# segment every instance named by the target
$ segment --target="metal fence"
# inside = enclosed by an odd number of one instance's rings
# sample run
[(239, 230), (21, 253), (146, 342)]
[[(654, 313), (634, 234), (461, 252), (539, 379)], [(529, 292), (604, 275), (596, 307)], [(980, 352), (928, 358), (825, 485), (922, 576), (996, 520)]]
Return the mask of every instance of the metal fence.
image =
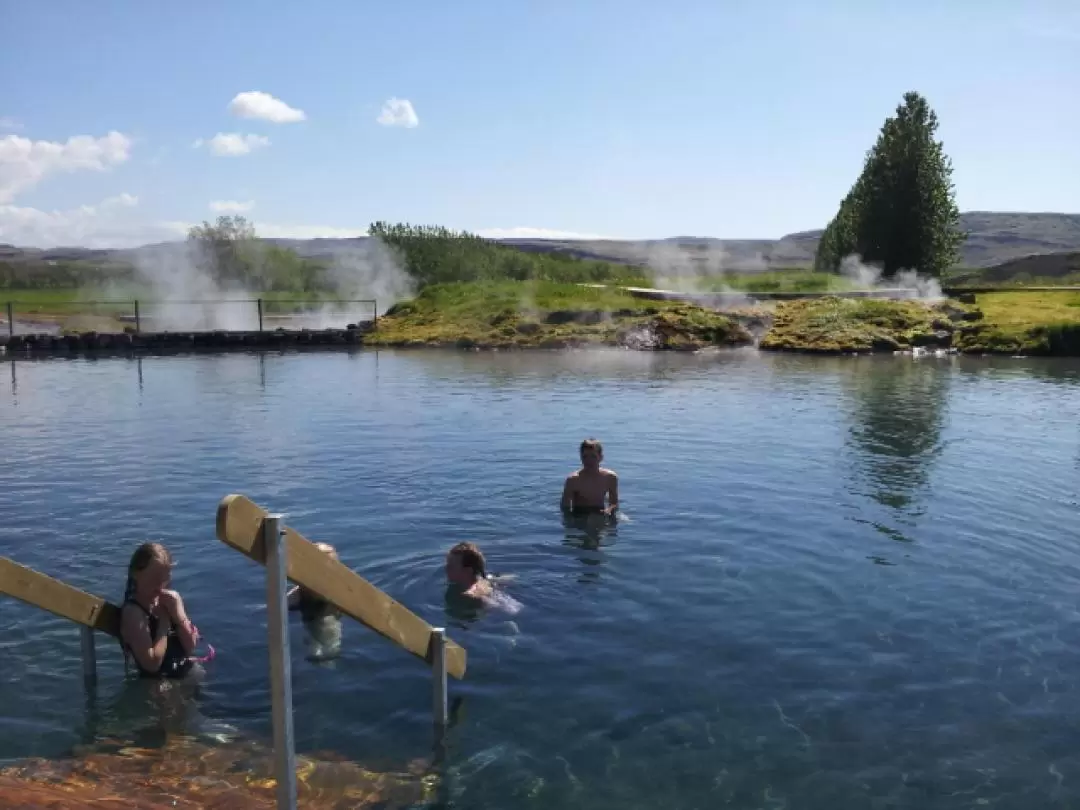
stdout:
[(157, 331), (252, 331), (343, 328), (349, 324), (367, 321), (377, 323), (378, 311), (376, 299), (354, 299), (315, 301), (305, 299), (239, 298), (189, 300), (132, 299), (51, 302), (8, 300), (5, 307), (7, 336), (77, 331), (118, 332), (126, 330), (134, 333)]

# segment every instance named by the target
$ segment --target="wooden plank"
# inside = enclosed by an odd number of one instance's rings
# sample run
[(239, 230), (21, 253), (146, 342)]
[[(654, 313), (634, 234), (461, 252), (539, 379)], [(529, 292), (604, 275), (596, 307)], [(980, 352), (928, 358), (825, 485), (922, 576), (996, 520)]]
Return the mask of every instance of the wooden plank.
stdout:
[(58, 580), (19, 564), (5, 557), (0, 557), (0, 592), (74, 622), (119, 638), (120, 608), (103, 599), (80, 590)]
[[(342, 612), (431, 664), (431, 636), (433, 627), (340, 562), (331, 558), (290, 527), (285, 528), (288, 579), (335, 604)], [(265, 546), (262, 535), (262, 523), (268, 512), (241, 494), (227, 495), (220, 503), (217, 512), (217, 536), (221, 541), (261, 564), (265, 564)], [(447, 641), (447, 671), (453, 678), (462, 679), (466, 669), (466, 651), (455, 643)]]

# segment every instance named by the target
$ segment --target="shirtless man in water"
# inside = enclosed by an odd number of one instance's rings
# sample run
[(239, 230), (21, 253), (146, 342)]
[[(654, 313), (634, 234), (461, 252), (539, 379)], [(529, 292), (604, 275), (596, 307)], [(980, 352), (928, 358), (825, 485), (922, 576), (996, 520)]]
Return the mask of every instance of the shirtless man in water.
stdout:
[(580, 444), (581, 469), (569, 475), (566, 479), (561, 501), (562, 511), (578, 515), (585, 514), (601, 514), (612, 517), (618, 509), (618, 478), (616, 472), (599, 466), (604, 457), (601, 443), (594, 439), (586, 439)]

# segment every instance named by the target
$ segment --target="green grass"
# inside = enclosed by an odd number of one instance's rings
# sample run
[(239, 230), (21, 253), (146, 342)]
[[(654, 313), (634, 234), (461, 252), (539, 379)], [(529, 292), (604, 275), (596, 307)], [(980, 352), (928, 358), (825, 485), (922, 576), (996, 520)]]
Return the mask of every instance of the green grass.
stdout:
[(619, 290), (553, 282), (480, 282), (437, 285), (426, 288), (417, 298), (393, 307), (379, 322), (379, 327), (367, 342), (379, 345), (448, 345), (502, 347), (553, 347), (569, 345), (626, 345), (647, 334), (661, 347), (694, 349), (716, 344), (731, 345), (749, 342), (750, 337), (733, 319), (715, 312), (677, 302), (644, 301)]
[(996, 353), (1080, 355), (1080, 292), (997, 292), (976, 295), (976, 305), (983, 315), (982, 319), (965, 326), (955, 337), (955, 345), (963, 351)]
[(743, 292), (837, 292), (853, 289), (857, 286), (849, 279), (833, 273), (820, 273), (809, 270), (792, 269), (755, 273), (731, 273), (720, 276), (708, 276), (701, 279), (700, 286), (707, 291), (721, 291), (728, 289)]

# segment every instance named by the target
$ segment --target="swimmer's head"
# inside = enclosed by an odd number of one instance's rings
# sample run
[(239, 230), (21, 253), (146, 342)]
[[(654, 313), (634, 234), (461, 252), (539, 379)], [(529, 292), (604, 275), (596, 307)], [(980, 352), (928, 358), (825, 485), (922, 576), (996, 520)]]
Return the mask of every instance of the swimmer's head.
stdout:
[(335, 548), (329, 544), (321, 542), (314, 543), (316, 548), (324, 553), (332, 559), (337, 560), (339, 559)]
[(592, 438), (582, 441), (579, 451), (583, 466), (587, 469), (597, 469), (603, 459), (603, 450), (601, 442)]
[(144, 543), (137, 548), (129, 563), (125, 598), (141, 597), (145, 601), (154, 599), (170, 584), (173, 565), (173, 561), (167, 549), (161, 543)]
[(486, 564), (483, 554), (474, 543), (464, 542), (455, 545), (448, 553), (446, 561), (446, 574), (449, 581), (456, 584), (471, 585), (475, 580), (487, 577)]

